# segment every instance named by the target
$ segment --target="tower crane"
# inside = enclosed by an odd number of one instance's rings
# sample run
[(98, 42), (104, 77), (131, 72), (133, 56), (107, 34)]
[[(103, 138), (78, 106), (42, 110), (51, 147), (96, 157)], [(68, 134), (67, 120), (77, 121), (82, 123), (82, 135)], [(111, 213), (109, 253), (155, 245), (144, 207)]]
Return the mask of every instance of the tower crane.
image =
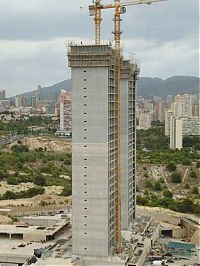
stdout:
[(118, 255), (121, 251), (121, 208), (120, 175), (120, 87), (121, 65), (121, 33), (122, 35), (121, 26), (121, 15), (126, 13), (126, 6), (138, 5), (143, 4), (151, 4), (155, 2), (168, 1), (166, 0), (134, 0), (131, 2), (127, 2), (121, 3), (121, 0), (113, 0), (115, 3), (107, 4), (102, 4), (102, 0), (93, 0), (93, 4), (89, 6), (89, 14), (94, 17), (95, 25), (95, 44), (100, 46), (101, 42), (101, 30), (102, 14), (102, 10), (107, 9), (114, 9), (114, 32), (113, 30), (114, 38), (114, 47), (115, 45), (114, 54), (114, 66), (115, 88), (115, 104), (116, 130), (116, 166), (115, 173), (116, 171), (115, 184), (115, 194), (116, 192), (115, 201), (115, 251)]
[(101, 39), (101, 34), (102, 10), (107, 9), (115, 9), (114, 22), (114, 31), (113, 33), (115, 38), (114, 39), (117, 44), (118, 44), (118, 40), (120, 43), (121, 27), (120, 23), (121, 19), (121, 15), (126, 13), (126, 6), (138, 5), (145, 4), (152, 5), (150, 4), (157, 2), (166, 1), (168, 0), (134, 0), (131, 2), (127, 2), (121, 3), (121, 1), (119, 0), (114, 0), (114, 3), (110, 4), (102, 4), (102, 0), (93, 0), (94, 4), (89, 6), (89, 14), (94, 17), (95, 25), (95, 44), (99, 46)]

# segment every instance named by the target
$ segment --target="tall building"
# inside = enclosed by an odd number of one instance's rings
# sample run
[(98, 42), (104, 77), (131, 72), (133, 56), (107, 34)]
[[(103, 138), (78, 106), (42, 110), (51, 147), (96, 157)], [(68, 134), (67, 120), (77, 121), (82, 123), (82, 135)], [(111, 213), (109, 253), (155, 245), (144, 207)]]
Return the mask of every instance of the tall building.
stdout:
[(138, 129), (141, 129), (146, 130), (150, 128), (151, 128), (152, 116), (153, 115), (149, 112), (143, 112), (139, 114), (139, 125)]
[(165, 111), (165, 136), (170, 136), (170, 117), (173, 116), (174, 116), (174, 112), (170, 110), (166, 110), (168, 111)]
[[(116, 128), (117, 120), (115, 108), (116, 92), (115, 88), (114, 67), (114, 51), (110, 45), (71, 45), (69, 51), (68, 55), (72, 78), (72, 176), (73, 174), (72, 182), (73, 214), (72, 224), (73, 242), (73, 254), (81, 256), (94, 256), (107, 257), (113, 253), (115, 246), (116, 225), (115, 214), (115, 205), (116, 193), (115, 184), (117, 160), (116, 147), (117, 143), (116, 138)], [(137, 66), (127, 61), (122, 60), (121, 79), (121, 95), (120, 100), (121, 112), (120, 116), (121, 122), (121, 137), (120, 141), (121, 152), (120, 156), (121, 170), (121, 222), (122, 228), (126, 228), (133, 220), (135, 213), (135, 83), (138, 72)]]
[(174, 102), (174, 96), (172, 95), (167, 95), (167, 103), (172, 104), (170, 103)]
[(200, 116), (195, 116), (197, 117), (186, 118), (182, 118), (183, 132), (183, 136), (200, 136)]
[(38, 85), (38, 90), (36, 92), (36, 101), (41, 101), (42, 99), (41, 93), (42, 87), (41, 85)]
[(37, 101), (36, 96), (32, 96), (31, 99), (31, 106), (36, 109), (36, 105)]
[(23, 107), (24, 108), (28, 106), (28, 100), (25, 96), (17, 95), (15, 98), (15, 103), (16, 107)]
[(6, 94), (5, 90), (0, 90), (0, 101), (3, 100), (5, 100), (6, 96)]
[(71, 124), (72, 126), (72, 110), (71, 101), (72, 99), (71, 92), (68, 92), (64, 90), (61, 90), (60, 99), (60, 130), (63, 131), (71, 131), (72, 129)]
[(182, 139), (183, 135), (182, 128), (183, 130), (182, 123), (182, 119), (180, 118), (176, 118), (172, 116), (170, 118), (170, 149), (182, 149)]
[(0, 100), (0, 111), (5, 111), (10, 109), (10, 101), (8, 100)]

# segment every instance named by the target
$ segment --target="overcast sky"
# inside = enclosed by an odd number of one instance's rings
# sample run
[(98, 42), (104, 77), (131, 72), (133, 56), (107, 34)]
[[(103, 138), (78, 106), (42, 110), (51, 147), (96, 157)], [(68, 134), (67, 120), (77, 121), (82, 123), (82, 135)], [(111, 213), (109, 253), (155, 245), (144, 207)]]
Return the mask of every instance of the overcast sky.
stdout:
[[(70, 78), (70, 73), (66, 57), (65, 41), (78, 39), (83, 40), (87, 40), (94, 39), (94, 24), (91, 17), (88, 14), (88, 6), (93, 0), (0, 0), (0, 89), (6, 89), (8, 96), (27, 91), (36, 89), (37, 85), (48, 86), (66, 79)], [(149, 5), (131, 6), (127, 7), (127, 14), (123, 15), (123, 20), (122, 24), (123, 30), (123, 50), (126, 55), (133, 54), (140, 60), (141, 68), (141, 76), (145, 76), (167, 78), (174, 75), (190, 75), (199, 76), (198, 65), (199, 58), (198, 37), (199, 31), (198, 27), (199, 21), (199, 0), (169, 0)], [(103, 15), (102, 38), (112, 40), (113, 20), (112, 22), (113, 10), (104, 10)], [(104, 3), (110, 3), (114, 0), (103, 0)]]

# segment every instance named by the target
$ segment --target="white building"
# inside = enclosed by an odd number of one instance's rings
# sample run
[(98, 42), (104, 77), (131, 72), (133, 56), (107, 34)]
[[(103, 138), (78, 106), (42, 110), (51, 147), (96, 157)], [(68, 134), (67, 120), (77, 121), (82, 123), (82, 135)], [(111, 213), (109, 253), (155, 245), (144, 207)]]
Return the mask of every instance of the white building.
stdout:
[[(72, 221), (73, 245), (73, 254), (80, 256), (89, 256), (106, 257), (113, 254), (115, 247), (116, 226), (115, 205), (116, 193), (115, 184), (117, 160), (116, 147), (117, 143), (116, 132), (117, 117), (116, 116), (114, 68), (114, 51), (110, 45), (72, 45), (69, 50), (69, 64), (71, 68), (72, 82), (72, 179), (73, 218)], [(138, 71), (137, 66), (132, 64), (128, 61), (123, 61), (121, 85), (121, 140), (121, 154), (120, 158), (121, 168), (121, 215), (122, 227), (127, 228), (134, 218), (135, 212), (135, 82)]]
[(5, 100), (6, 96), (6, 94), (5, 90), (0, 90), (0, 100)]
[(10, 109), (10, 101), (8, 100), (0, 100), (0, 111), (5, 111)]
[(172, 115), (170, 118), (170, 148), (173, 149), (182, 149), (182, 136), (183, 138), (182, 129), (182, 119), (180, 118), (174, 118)]
[(175, 117), (192, 117), (192, 95), (185, 94), (183, 95), (177, 95), (176, 94), (174, 103), (171, 104), (171, 108), (174, 113)]
[(170, 117), (173, 116), (174, 116), (174, 112), (170, 110), (166, 111), (165, 112), (165, 136), (170, 136)]
[(188, 118), (182, 118), (183, 122), (182, 125), (183, 123), (183, 136), (200, 136), (200, 117), (198, 116), (194, 117)]
[(146, 130), (150, 128), (151, 128), (152, 116), (152, 114), (148, 112), (142, 112), (144, 113), (140, 113), (139, 116), (139, 125), (138, 129), (141, 129)]

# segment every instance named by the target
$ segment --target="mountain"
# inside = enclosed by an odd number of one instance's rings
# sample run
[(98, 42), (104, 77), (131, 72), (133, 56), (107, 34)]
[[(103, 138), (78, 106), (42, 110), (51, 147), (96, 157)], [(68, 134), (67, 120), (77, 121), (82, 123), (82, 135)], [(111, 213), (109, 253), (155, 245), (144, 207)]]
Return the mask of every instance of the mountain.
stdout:
[(137, 87), (137, 94), (141, 96), (150, 98), (154, 96), (159, 96), (165, 98), (169, 95), (186, 94), (198, 94), (199, 92), (200, 86), (200, 79), (199, 77), (187, 76), (174, 76), (164, 80), (159, 78), (150, 78), (144, 77), (139, 79)]
[[(200, 78), (192, 76), (174, 76), (164, 80), (160, 78), (141, 77), (137, 83), (137, 95), (142, 96), (146, 98), (151, 98), (154, 96), (159, 96), (165, 98), (169, 95), (186, 94), (186, 93), (191, 94), (198, 94), (199, 90)], [(51, 86), (42, 88), (41, 93), (42, 99), (53, 100), (59, 95), (61, 89), (71, 91), (71, 80), (66, 80)], [(28, 98), (34, 96), (36, 91), (32, 91), (22, 94), (22, 95)]]
[[(71, 91), (71, 79), (70, 79), (58, 83), (54, 85), (47, 87), (43, 87), (41, 90), (41, 98), (44, 100), (54, 100), (59, 95), (61, 90), (64, 90)], [(33, 91), (32, 91), (21, 94), (19, 95), (27, 97), (29, 99), (34, 96), (35, 96), (37, 91), (35, 90)]]

